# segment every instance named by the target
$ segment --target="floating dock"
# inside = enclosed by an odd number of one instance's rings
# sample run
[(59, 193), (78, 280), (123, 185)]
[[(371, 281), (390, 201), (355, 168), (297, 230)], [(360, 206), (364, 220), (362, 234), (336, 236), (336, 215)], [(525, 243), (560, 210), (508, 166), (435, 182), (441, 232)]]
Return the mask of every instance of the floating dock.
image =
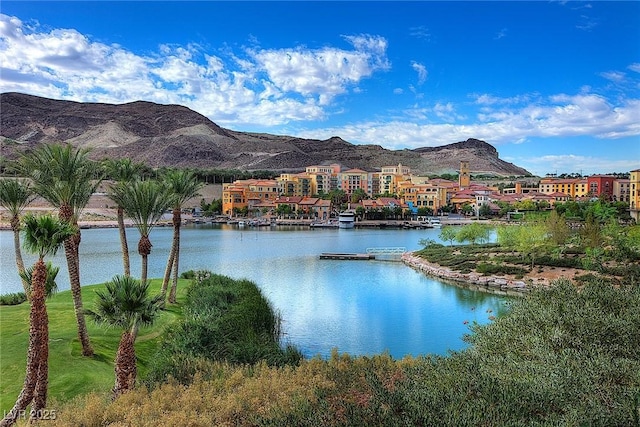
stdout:
[(362, 254), (358, 253), (320, 253), (320, 259), (343, 260), (370, 260), (375, 259), (375, 255), (367, 253)]

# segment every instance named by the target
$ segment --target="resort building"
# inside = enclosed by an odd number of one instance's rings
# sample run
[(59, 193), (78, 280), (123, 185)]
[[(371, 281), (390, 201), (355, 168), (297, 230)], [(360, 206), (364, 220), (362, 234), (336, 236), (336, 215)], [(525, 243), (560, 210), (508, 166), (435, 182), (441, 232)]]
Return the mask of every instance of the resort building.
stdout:
[(402, 164), (398, 164), (397, 166), (383, 166), (380, 173), (380, 194), (393, 194), (397, 193), (398, 184), (402, 181), (409, 179), (410, 175), (410, 169)]
[(278, 195), (278, 183), (274, 180), (262, 180), (250, 179), (248, 180), (240, 180), (227, 184), (223, 184), (222, 199), (222, 213), (226, 215), (232, 215), (239, 210), (244, 208), (251, 209), (261, 202), (276, 199)]
[(607, 200), (612, 200), (613, 196), (614, 186), (615, 177), (607, 175), (592, 175), (587, 178), (587, 182), (588, 192), (589, 196), (594, 197), (601, 197)]
[(587, 179), (579, 178), (572, 178), (568, 179), (550, 177), (541, 179), (539, 186), (539, 192), (545, 194), (562, 193), (573, 199), (587, 196), (589, 191)]
[(629, 202), (630, 212), (631, 217), (635, 219), (637, 223), (640, 222), (640, 169), (635, 169), (630, 172), (630, 177), (629, 182), (630, 188), (630, 198)]
[(369, 173), (363, 170), (357, 169), (350, 169), (345, 171), (340, 174), (340, 184), (339, 188), (344, 191), (347, 195), (351, 195), (357, 190), (362, 190), (366, 193), (370, 195), (369, 190), (370, 186), (368, 181)]

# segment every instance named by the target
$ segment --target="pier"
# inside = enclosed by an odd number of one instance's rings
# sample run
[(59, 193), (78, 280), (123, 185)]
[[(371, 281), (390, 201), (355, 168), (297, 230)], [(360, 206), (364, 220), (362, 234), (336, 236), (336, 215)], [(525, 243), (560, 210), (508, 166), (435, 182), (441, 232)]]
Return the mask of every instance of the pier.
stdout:
[(375, 255), (366, 253), (323, 253), (320, 255), (320, 259), (341, 260), (368, 260), (375, 259)]
[(401, 255), (408, 251), (403, 247), (379, 247), (375, 248), (367, 248), (365, 253), (322, 253), (319, 259), (344, 260), (373, 260), (377, 259), (394, 260), (401, 261)]

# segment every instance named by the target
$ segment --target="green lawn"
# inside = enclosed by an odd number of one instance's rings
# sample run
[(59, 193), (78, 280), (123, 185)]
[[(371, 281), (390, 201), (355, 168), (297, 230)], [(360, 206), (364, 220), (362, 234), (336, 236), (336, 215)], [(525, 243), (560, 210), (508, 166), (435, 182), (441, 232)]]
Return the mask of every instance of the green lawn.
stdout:
[[(57, 401), (65, 401), (78, 395), (92, 391), (109, 392), (114, 385), (114, 368), (113, 363), (121, 332), (119, 329), (100, 327), (87, 318), (88, 331), (95, 353), (93, 359), (81, 356), (81, 346), (78, 339), (73, 304), (70, 290), (56, 294), (47, 301), (49, 320), (50, 348), (49, 353), (49, 397)], [(15, 306), (0, 306), (0, 412), (11, 409), (22, 387), (24, 381), (28, 341), (30, 304), (25, 303)], [(136, 344), (136, 352), (138, 359), (138, 375), (144, 375), (146, 368), (158, 345), (163, 331), (182, 316), (182, 305), (189, 280), (180, 280), (178, 287), (178, 305), (168, 305), (153, 326), (140, 329)], [(82, 287), (83, 305), (87, 308), (93, 308), (96, 290), (104, 289), (104, 284)], [(159, 293), (162, 280), (152, 280), (150, 288), (151, 294)]]

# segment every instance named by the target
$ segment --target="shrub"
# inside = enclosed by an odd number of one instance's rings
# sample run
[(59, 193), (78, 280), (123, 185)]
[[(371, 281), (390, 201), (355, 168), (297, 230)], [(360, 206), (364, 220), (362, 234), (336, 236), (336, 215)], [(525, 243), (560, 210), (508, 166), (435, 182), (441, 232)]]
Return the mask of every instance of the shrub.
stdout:
[(26, 301), (27, 300), (26, 295), (24, 292), (20, 292), (16, 293), (12, 293), (8, 294), (0, 295), (0, 305), (18, 305)]
[(237, 364), (253, 364), (263, 361), (270, 365), (280, 366), (299, 363), (303, 355), (293, 346), (280, 346), (281, 332), (281, 319), (255, 284), (247, 280), (235, 280), (228, 277), (201, 271), (189, 275), (193, 277), (193, 281), (186, 294), (186, 301), (183, 311), (186, 317), (166, 336), (147, 376), (147, 382), (151, 387), (155, 383), (164, 381), (170, 377), (187, 384), (202, 365), (209, 361), (221, 361)]

